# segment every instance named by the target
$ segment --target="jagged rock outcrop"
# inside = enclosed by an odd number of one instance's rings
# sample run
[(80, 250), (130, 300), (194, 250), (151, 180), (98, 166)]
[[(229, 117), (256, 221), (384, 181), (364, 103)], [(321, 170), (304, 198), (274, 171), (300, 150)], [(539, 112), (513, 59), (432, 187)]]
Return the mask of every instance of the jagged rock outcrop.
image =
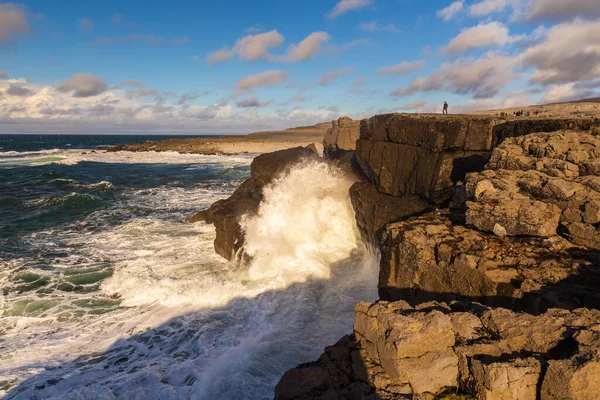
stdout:
[(580, 132), (563, 131), (552, 133), (540, 133), (507, 140), (495, 150), (485, 171), (468, 175), (466, 179), (466, 222), (482, 230), (513, 236), (522, 235), (550, 236), (556, 233), (560, 226), (563, 233), (575, 243), (600, 250), (600, 232), (597, 227), (600, 220), (600, 138)]
[(581, 309), (571, 311), (553, 309), (539, 316), (513, 312), (502, 308), (494, 309), (474, 303), (424, 303), (415, 308), (401, 301), (397, 302), (359, 303), (356, 307), (356, 320), (353, 336), (344, 338), (334, 346), (327, 348), (323, 356), (316, 362), (302, 365), (286, 373), (275, 389), (275, 399), (433, 399), (435, 395), (458, 390), (480, 399), (598, 399), (600, 395), (600, 311)]
[(392, 301), (405, 300), (413, 304), (433, 300), (446, 301), (460, 299), (474, 300), (489, 305), (520, 309), (538, 313), (552, 307), (571, 309), (582, 307), (600, 308), (600, 294), (596, 289), (600, 283), (600, 253), (575, 245), (560, 236), (542, 237), (501, 237), (453, 223), (451, 213), (438, 211), (387, 226), (382, 243), (382, 256), (379, 279), (379, 298)]
[(356, 121), (347, 117), (343, 117), (336, 120), (332, 121), (331, 126), (327, 131), (324, 137), (323, 144), (325, 157), (331, 159), (336, 159), (343, 156), (349, 152), (353, 152), (356, 148), (356, 143), (360, 135), (360, 121)]
[(214, 242), (215, 252), (228, 260), (232, 260), (243, 246), (244, 242), (244, 234), (240, 224), (242, 216), (256, 212), (262, 199), (262, 189), (291, 166), (303, 160), (310, 159), (317, 159), (317, 152), (314, 146), (298, 147), (260, 155), (254, 159), (251, 165), (251, 178), (245, 181), (229, 198), (215, 202), (209, 209), (199, 212), (191, 218), (190, 222), (198, 222), (203, 221), (210, 224), (214, 224), (216, 229), (216, 237)]

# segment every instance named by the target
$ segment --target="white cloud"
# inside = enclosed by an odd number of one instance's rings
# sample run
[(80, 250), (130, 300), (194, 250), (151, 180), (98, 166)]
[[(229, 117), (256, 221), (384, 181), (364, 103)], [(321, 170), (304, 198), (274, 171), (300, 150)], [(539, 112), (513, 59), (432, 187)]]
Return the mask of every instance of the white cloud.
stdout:
[(477, 98), (491, 98), (498, 94), (501, 89), (515, 78), (514, 67), (516, 63), (515, 59), (507, 55), (490, 52), (478, 59), (468, 58), (459, 59), (453, 62), (444, 63), (428, 77), (418, 77), (413, 79), (408, 87), (398, 89), (392, 92), (391, 96), (407, 96), (418, 92), (449, 91), (464, 95), (470, 94)]
[[(289, 108), (266, 113), (264, 108), (237, 108), (224, 100), (202, 105), (177, 104), (173, 105), (165, 101), (143, 102), (136, 98), (128, 98), (123, 90), (109, 89), (97, 96), (85, 97), (74, 97), (69, 93), (58, 90), (56, 86), (32, 84), (23, 79), (0, 80), (0, 93), (4, 93), (11, 85), (31, 90), (33, 94), (26, 96), (14, 96), (4, 95), (0, 104), (0, 132), (5, 133), (17, 131), (35, 133), (63, 133), (67, 132), (88, 133), (128, 132), (135, 131), (170, 133), (244, 133), (252, 131), (282, 129), (294, 126), (303, 126), (329, 121), (347, 113), (331, 109)], [(350, 117), (359, 118), (366, 115), (349, 113)], [(299, 97), (294, 101), (305, 101), (308, 99)]]
[(508, 28), (504, 24), (497, 22), (490, 22), (488, 23), (481, 23), (476, 26), (464, 29), (454, 38), (450, 42), (442, 51), (447, 54), (455, 54), (478, 48), (494, 46), (502, 46), (514, 40), (510, 37)]
[(270, 58), (269, 49), (280, 47), (284, 41), (284, 37), (276, 30), (272, 30), (268, 32), (257, 34), (251, 34), (237, 40), (232, 49), (226, 48), (210, 54), (207, 57), (207, 62), (214, 63), (226, 60), (237, 55), (241, 59), (249, 61), (253, 61)]
[(316, 57), (315, 56), (323, 50), (323, 45), (330, 40), (330, 35), (325, 32), (316, 32), (312, 33), (299, 43), (290, 45), (287, 50), (287, 55), (278, 58), (281, 60), (290, 62), (303, 61)]
[(401, 75), (409, 73), (415, 71), (419, 70), (425, 67), (426, 62), (422, 60), (416, 61), (408, 62), (410, 61), (404, 61), (398, 64), (392, 66), (384, 67), (380, 68), (377, 73), (380, 75)]
[(524, 68), (536, 67), (531, 78), (532, 83), (547, 85), (582, 81), (600, 78), (600, 21), (588, 21), (576, 20), (552, 26), (542, 41), (529, 47), (520, 57)]
[(381, 24), (377, 21), (373, 21), (368, 23), (359, 23), (359, 29), (368, 32), (372, 32), (383, 31), (391, 33), (400, 33), (401, 31), (396, 25), (392, 24)]
[[(541, 102), (545, 104), (571, 101), (594, 97), (598, 95), (598, 91), (584, 85), (577, 83), (566, 83), (568, 84), (554, 85), (550, 86), (544, 94), (541, 100)], [(595, 85), (600, 88), (600, 82)]]
[(34, 94), (35, 92), (31, 89), (21, 84), (11, 84), (6, 90), (4, 93), (11, 96), (26, 97), (28, 97)]
[(237, 91), (233, 94), (236, 96), (253, 89), (264, 87), (276, 86), (288, 80), (289, 73), (284, 71), (276, 70), (269, 70), (258, 74), (248, 76), (240, 80), (236, 85)]
[(208, 54), (207, 59), (208, 64), (212, 64), (230, 59), (236, 56), (243, 60), (250, 61), (264, 60), (286, 62), (295, 62), (304, 61), (316, 57), (316, 55), (323, 51), (323, 45), (327, 43), (330, 39), (330, 35), (325, 32), (313, 32), (298, 44), (292, 44), (288, 46), (286, 54), (282, 55), (272, 55), (269, 50), (280, 48), (284, 41), (284, 38), (276, 29), (268, 32), (254, 35), (248, 35), (238, 40), (232, 49), (227, 48)]
[(565, 20), (573, 17), (580, 16), (587, 18), (592, 18), (600, 16), (600, 3), (596, 0), (532, 0), (529, 7), (524, 14), (524, 18), (530, 20), (550, 19), (557, 20)]
[(57, 88), (59, 91), (68, 92), (73, 92), (73, 97), (88, 97), (95, 96), (107, 90), (108, 86), (104, 80), (96, 76), (85, 73), (79, 73), (74, 75)]
[(318, 83), (319, 85), (323, 86), (327, 86), (334, 80), (348, 74), (353, 72), (354, 69), (351, 67), (342, 67), (344, 68), (334, 70), (329, 72), (322, 75)]
[(273, 102), (272, 98), (271, 100), (263, 101), (261, 102), (257, 97), (253, 96), (241, 101), (240, 101), (236, 103), (236, 106), (240, 108), (258, 108), (265, 107), (272, 103)]
[(437, 16), (444, 19), (446, 21), (448, 21), (455, 17), (461, 11), (462, 11), (464, 5), (464, 1), (455, 1), (448, 6), (442, 9), (437, 11)]
[(81, 18), (79, 24), (79, 29), (84, 32), (87, 31), (91, 31), (94, 27), (94, 23), (91, 19), (85, 18)]
[(469, 11), (469, 15), (476, 17), (481, 17), (505, 10), (512, 2), (513, 4), (515, 0), (483, 0), (470, 6)]
[(11, 3), (7, 3), (3, 4), (0, 4), (0, 43), (12, 45), (18, 36), (29, 33), (31, 30), (24, 7), (22, 5)]
[(328, 18), (336, 18), (345, 13), (351, 11), (357, 10), (368, 6), (373, 4), (373, 0), (340, 0), (333, 9), (327, 15)]
[(8, 79), (9, 78), (8, 74), (4, 73), (5, 72), (0, 71), (0, 80)]

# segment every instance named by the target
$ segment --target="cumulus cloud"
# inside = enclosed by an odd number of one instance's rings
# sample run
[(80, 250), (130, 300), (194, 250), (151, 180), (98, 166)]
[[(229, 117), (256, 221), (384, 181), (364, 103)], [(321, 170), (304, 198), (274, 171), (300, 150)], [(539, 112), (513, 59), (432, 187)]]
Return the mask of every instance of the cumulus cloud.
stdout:
[(319, 85), (324, 86), (328, 86), (332, 81), (341, 77), (347, 74), (352, 73), (354, 69), (350, 67), (342, 67), (344, 68), (334, 70), (329, 72), (322, 75), (318, 83)]
[(234, 94), (236, 96), (253, 89), (264, 87), (269, 87), (278, 85), (287, 81), (289, 74), (288, 72), (277, 70), (269, 70), (264, 72), (246, 77), (237, 82), (236, 86), (237, 90)]
[(373, 22), (359, 24), (359, 29), (368, 32), (372, 32), (383, 31), (391, 33), (399, 33), (400, 29), (396, 25), (392, 24), (381, 24), (377, 21), (371, 21)]
[(251, 34), (237, 40), (232, 49), (225, 48), (210, 54), (207, 57), (207, 62), (214, 63), (229, 59), (237, 55), (239, 57), (244, 60), (253, 61), (270, 58), (269, 49), (274, 48), (279, 48), (284, 41), (284, 37), (276, 30), (272, 30), (268, 32), (257, 34)]
[(555, 20), (565, 20), (573, 17), (580, 16), (587, 18), (594, 18), (600, 16), (600, 5), (598, 0), (533, 0), (528, 8), (523, 15), (525, 19), (532, 20), (550, 19)]
[(18, 36), (29, 33), (31, 30), (24, 7), (18, 4), (10, 3), (0, 4), (0, 43), (11, 45), (14, 43)]
[(418, 77), (413, 79), (408, 87), (398, 89), (392, 92), (391, 96), (407, 96), (418, 92), (449, 91), (464, 95), (470, 94), (477, 98), (489, 98), (497, 95), (502, 88), (516, 77), (513, 69), (517, 60), (507, 55), (489, 52), (483, 57), (478, 59), (468, 58), (459, 59), (453, 62), (444, 63), (428, 77)]
[(481, 23), (477, 26), (464, 29), (454, 38), (450, 42), (442, 51), (446, 54), (455, 54), (478, 48), (494, 46), (502, 46), (512, 41), (508, 28), (504, 24), (497, 22), (491, 22), (487, 23)]
[(8, 79), (9, 77), (9, 75), (1, 71), (0, 72), (0, 80)]
[(272, 55), (270, 49), (278, 49), (284, 43), (284, 37), (276, 30), (272, 30), (268, 32), (257, 34), (251, 34), (237, 40), (234, 46), (230, 49), (226, 47), (213, 53), (208, 54), (207, 59), (207, 63), (212, 64), (228, 60), (236, 56), (242, 60), (251, 61), (264, 60), (286, 62), (293, 62), (304, 61), (315, 57), (319, 52), (323, 51), (323, 45), (330, 41), (330, 36), (325, 32), (316, 32), (312, 33), (299, 43), (289, 45), (285, 55)]
[(515, 0), (484, 0), (469, 6), (469, 15), (476, 17), (481, 17), (505, 10), (508, 6), (515, 3)]
[(330, 35), (325, 32), (315, 32), (311, 34), (301, 42), (297, 44), (293, 44), (288, 47), (286, 55), (278, 59), (289, 62), (302, 61), (314, 58), (317, 54), (323, 50), (323, 45), (327, 43), (330, 39)]
[(11, 84), (5, 92), (7, 94), (12, 96), (23, 97), (28, 97), (36, 93), (32, 90), (23, 86)]
[(520, 58), (524, 68), (536, 67), (531, 78), (532, 83), (545, 85), (552, 84), (561, 84), (600, 78), (600, 28), (600, 21), (590, 21), (576, 20), (571, 22), (562, 23), (550, 28), (546, 36), (543, 40), (524, 51)]
[(273, 102), (272, 98), (271, 100), (263, 101), (261, 102), (257, 97), (253, 96), (238, 102), (236, 102), (236, 106), (240, 108), (258, 108), (265, 107), (272, 103)]
[(368, 6), (373, 4), (373, 0), (340, 0), (336, 5), (327, 15), (327, 17), (332, 19), (336, 18), (345, 13), (349, 11), (357, 10)]
[(380, 75), (401, 75), (409, 73), (415, 71), (419, 70), (425, 67), (426, 62), (422, 60), (416, 61), (404, 61), (398, 64), (392, 66), (384, 67), (380, 68), (377, 73)]
[(437, 11), (437, 16), (444, 19), (446, 21), (448, 21), (455, 17), (458, 13), (460, 13), (464, 6), (464, 1), (455, 1), (448, 6), (444, 8)]
[(57, 88), (58, 90), (64, 92), (72, 92), (74, 97), (89, 97), (98, 95), (108, 89), (108, 86), (104, 80), (96, 76), (85, 73), (79, 73), (74, 75)]
[(91, 31), (94, 27), (94, 22), (91, 20), (87, 18), (81, 18), (79, 24), (79, 29), (84, 32), (89, 31)]
[(179, 37), (179, 38), (168, 39), (162, 36), (157, 36), (153, 34), (143, 35), (145, 34), (130, 34), (132, 35), (113, 37), (100, 37), (94, 40), (95, 41), (91, 44), (95, 46), (134, 43), (145, 43), (155, 47), (174, 46), (180, 45), (186, 43), (190, 40), (188, 36)]
[[(30, 96), (24, 97), (4, 95), (0, 104), (0, 133), (12, 133), (16, 131), (24, 133), (95, 133), (140, 131), (162, 133), (243, 133), (252, 131), (282, 129), (294, 126), (303, 126), (331, 120), (338, 117), (339, 112), (324, 109), (298, 108), (293, 107), (270, 112), (265, 108), (237, 108), (226, 100), (205, 104), (192, 105), (188, 104), (170, 104), (169, 100), (141, 101), (136, 98), (128, 99), (122, 90), (109, 89), (97, 96), (89, 97), (73, 97), (71, 92), (60, 91), (57, 86), (33, 84), (23, 79), (0, 80), (0, 93), (4, 93), (11, 85), (25, 87), (35, 92)], [(350, 117), (361, 118), (363, 114), (349, 114)], [(177, 98), (171, 100), (177, 102)]]
[(542, 97), (541, 102), (545, 104), (552, 103), (566, 102), (584, 99), (598, 96), (598, 91), (589, 86), (600, 87), (600, 82), (595, 82), (594, 85), (586, 85), (575, 82), (574, 83), (570, 83), (558, 85), (553, 85), (549, 87)]

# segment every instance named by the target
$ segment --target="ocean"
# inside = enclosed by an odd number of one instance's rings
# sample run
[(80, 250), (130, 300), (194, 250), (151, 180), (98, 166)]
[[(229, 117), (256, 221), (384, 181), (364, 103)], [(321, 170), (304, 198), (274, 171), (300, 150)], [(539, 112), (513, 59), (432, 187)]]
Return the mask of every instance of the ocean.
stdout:
[(190, 224), (185, 221), (195, 213), (228, 196), (249, 176), (253, 155), (187, 155), (175, 153), (107, 153), (96, 148), (164, 138), (157, 136), (109, 135), (0, 135), (0, 397), (17, 399), (270, 399), (277, 381), (287, 369), (317, 358), (324, 348), (352, 331), (355, 302), (376, 300), (378, 259), (360, 240), (347, 192), (351, 182), (332, 166), (304, 162), (266, 188), (258, 215), (244, 220), (248, 252), (254, 257), (249, 266), (225, 261), (213, 252), (214, 226), (202, 223)]

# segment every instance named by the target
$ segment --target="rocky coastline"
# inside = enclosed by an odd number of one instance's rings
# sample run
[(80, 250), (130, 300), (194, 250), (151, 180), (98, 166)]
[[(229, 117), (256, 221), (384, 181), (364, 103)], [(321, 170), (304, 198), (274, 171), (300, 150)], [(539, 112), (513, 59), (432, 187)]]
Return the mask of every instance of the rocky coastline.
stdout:
[(246, 153), (268, 153), (295, 147), (314, 145), (321, 153), (323, 138), (330, 124), (317, 124), (312, 126), (292, 128), (280, 131), (273, 131), (257, 132), (246, 135), (228, 135), (213, 137), (175, 138), (157, 141), (146, 141), (142, 143), (117, 146), (105, 149), (109, 152), (127, 151), (134, 152), (145, 152), (149, 151), (160, 152), (172, 151), (186, 154), (203, 154), (207, 155), (222, 154), (230, 155)]
[[(324, 162), (335, 162), (356, 180), (349, 193), (362, 237), (380, 249), (379, 302), (357, 304), (354, 332), (326, 350), (317, 361), (296, 367), (285, 374), (275, 389), (275, 399), (431, 399), (457, 392), (478, 399), (600, 399), (600, 240), (600, 121), (594, 118), (551, 118), (509, 119), (489, 116), (385, 114), (359, 121), (343, 118), (334, 122), (324, 137)], [(243, 233), (236, 222), (259, 205), (261, 187), (279, 173), (305, 157), (318, 158), (314, 150), (300, 147), (258, 157), (252, 167), (252, 177), (230, 198), (193, 217), (217, 226), (216, 250), (226, 258), (243, 257)]]

